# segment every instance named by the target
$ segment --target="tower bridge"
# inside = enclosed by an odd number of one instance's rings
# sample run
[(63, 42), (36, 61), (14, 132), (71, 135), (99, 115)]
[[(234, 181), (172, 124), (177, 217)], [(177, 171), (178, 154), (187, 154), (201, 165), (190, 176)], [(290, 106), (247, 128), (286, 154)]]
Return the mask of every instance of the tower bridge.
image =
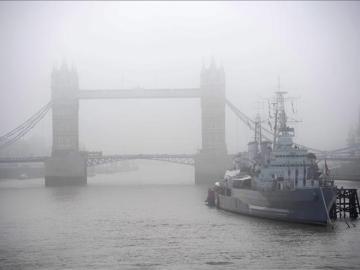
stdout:
[[(225, 104), (242, 121), (251, 129), (255, 129), (255, 122), (243, 113), (225, 97), (225, 75), (224, 70), (213, 63), (208, 67), (203, 67), (200, 76), (200, 87), (191, 88), (145, 89), (140, 88), (134, 89), (79, 89), (78, 76), (76, 71), (68, 68), (64, 65), (58, 69), (54, 69), (51, 76), (51, 101), (21, 125), (8, 133), (0, 137), (0, 149), (14, 143), (27, 133), (52, 109), (52, 149), (50, 157), (34, 157), (0, 158), (0, 163), (39, 162), (45, 162), (45, 185), (87, 184), (87, 167), (127, 159), (148, 159), (172, 162), (195, 166), (195, 184), (211, 184), (217, 179), (223, 177), (224, 172), (231, 164), (232, 157), (228, 154), (225, 139)], [(161, 154), (111, 155), (89, 155), (79, 150), (79, 101), (89, 99), (151, 99), (169, 98), (182, 99), (200, 98), (202, 129), (201, 127), (202, 146), (200, 152), (193, 154)], [(359, 160), (359, 155), (353, 155), (354, 151), (360, 154), (360, 145), (355, 149), (347, 147), (330, 152), (307, 148), (317, 154), (321, 159), (344, 160)], [(264, 138), (272, 135), (270, 131), (262, 127)]]

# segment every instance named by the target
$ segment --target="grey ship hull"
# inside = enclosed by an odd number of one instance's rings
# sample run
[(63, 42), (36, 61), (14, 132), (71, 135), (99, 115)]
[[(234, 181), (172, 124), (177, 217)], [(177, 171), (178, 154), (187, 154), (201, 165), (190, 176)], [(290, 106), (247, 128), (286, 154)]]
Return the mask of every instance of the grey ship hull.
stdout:
[(333, 204), (336, 203), (336, 187), (323, 187), (321, 192), (320, 188), (314, 188), (300, 189), (292, 191), (262, 191), (247, 189), (232, 189), (232, 195), (228, 196), (217, 194), (217, 204), (218, 208), (236, 213), (266, 218), (302, 223), (306, 223), (324, 225), (328, 224), (329, 220), (329, 212)]

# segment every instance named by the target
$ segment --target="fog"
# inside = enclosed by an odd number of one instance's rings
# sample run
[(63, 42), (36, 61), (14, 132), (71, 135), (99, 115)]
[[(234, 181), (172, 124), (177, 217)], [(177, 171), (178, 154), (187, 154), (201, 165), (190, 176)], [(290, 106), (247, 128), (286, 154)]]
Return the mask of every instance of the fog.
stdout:
[[(0, 9), (0, 134), (4, 134), (29, 117), (50, 99), (50, 71), (64, 62), (77, 68), (81, 89), (164, 88), (184, 88), (199, 87), (201, 67), (210, 64), (211, 58), (224, 67), (226, 75), (226, 97), (243, 112), (252, 117), (263, 107), (258, 102), (274, 94), (280, 77), (281, 89), (296, 97), (297, 118), (303, 121), (296, 126), (297, 133), (296, 142), (316, 148), (329, 150), (345, 145), (349, 128), (358, 122), (360, 99), (360, 31), (360, 3), (354, 2), (194, 2), (104, 2), (0, 2)], [(102, 151), (108, 153), (195, 153), (201, 146), (201, 129), (199, 100), (106, 100), (80, 101), (80, 141), (82, 149)], [(227, 148), (232, 153), (245, 149), (252, 132), (227, 110)], [(47, 145), (51, 144), (51, 119), (48, 115), (26, 138), (41, 136)]]
[[(0, 269), (235, 269), (359, 269), (359, 191), (360, 93), (360, 2), (221, 1), (199, 2), (98, 1), (90, 2), (4, 2), (0, 1)], [(268, 115), (268, 99), (279, 89), (294, 98), (294, 105), (287, 108), (299, 122), (295, 126), (295, 142), (315, 149), (331, 150), (347, 146), (348, 132), (356, 125), (352, 147), (332, 156), (314, 151), (317, 156), (291, 144), (292, 129), (284, 129), (284, 114), (280, 105), (278, 137), (271, 150), (269, 142), (250, 144), (249, 153), (236, 156), (226, 155), (246, 151), (254, 133), (230, 109), (226, 109), (226, 150), (224, 144), (223, 77), (222, 68), (225, 72), (226, 98), (242, 112), (253, 119), (259, 113), (264, 121)], [(196, 89), (190, 93), (198, 95), (202, 76), (201, 98), (165, 99), (80, 99), (78, 140), (76, 81), (73, 70), (77, 71), (80, 90), (133, 89)], [(3, 148), (36, 121), (29, 121), (5, 139), (3, 135), (21, 124), (45, 105), (45, 117), (24, 137), (9, 147)], [(146, 160), (123, 160), (110, 155), (149, 154)], [(52, 149), (52, 106), (54, 113), (54, 144)], [(54, 102), (50, 105), (52, 77)], [(81, 151), (100, 151), (102, 156)], [(204, 120), (204, 139), (202, 143), (202, 116)], [(63, 71), (66, 65), (71, 72)]]

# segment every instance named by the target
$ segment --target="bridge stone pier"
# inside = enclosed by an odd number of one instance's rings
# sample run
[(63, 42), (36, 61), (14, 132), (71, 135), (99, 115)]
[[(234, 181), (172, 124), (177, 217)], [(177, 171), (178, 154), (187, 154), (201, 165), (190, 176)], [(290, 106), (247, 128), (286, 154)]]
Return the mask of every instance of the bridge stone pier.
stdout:
[(51, 186), (74, 185), (83, 185), (87, 183), (87, 172), (86, 159), (79, 151), (79, 106), (78, 93), (79, 89), (77, 72), (73, 69), (69, 69), (65, 64), (61, 68), (53, 70), (51, 80), (52, 110), (52, 130), (53, 135), (52, 156), (45, 161), (45, 186)]
[(225, 92), (225, 74), (223, 68), (216, 66), (213, 61), (208, 68), (203, 67), (201, 74), (200, 96), (201, 102), (202, 143), (202, 148), (199, 153), (195, 156), (195, 184), (212, 184), (224, 176), (225, 171), (231, 164), (231, 160), (227, 153), (225, 138), (225, 103), (226, 99)]

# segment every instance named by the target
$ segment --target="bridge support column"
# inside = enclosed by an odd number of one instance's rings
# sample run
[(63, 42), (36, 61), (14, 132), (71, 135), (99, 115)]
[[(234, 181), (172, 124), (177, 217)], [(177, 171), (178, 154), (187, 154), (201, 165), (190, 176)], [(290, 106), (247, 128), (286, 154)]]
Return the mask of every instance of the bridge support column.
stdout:
[(79, 89), (78, 84), (78, 79), (76, 71), (72, 69), (68, 69), (65, 64), (59, 69), (54, 69), (52, 73), (52, 120), (53, 138), (52, 155), (45, 163), (45, 186), (77, 185), (82, 185), (87, 183), (86, 159), (79, 151), (79, 108), (78, 93)]
[(213, 61), (208, 68), (203, 68), (201, 75), (201, 110), (202, 132), (202, 148), (195, 158), (195, 184), (202, 184), (211, 185), (219, 179), (222, 179), (227, 168), (231, 166), (231, 161), (227, 153), (225, 138), (225, 76), (223, 68), (217, 67)]
[(45, 186), (53, 186), (76, 185), (87, 185), (87, 172), (86, 159), (79, 153), (74, 152), (70, 152), (60, 156), (59, 155), (50, 157), (49, 159), (45, 161)]

